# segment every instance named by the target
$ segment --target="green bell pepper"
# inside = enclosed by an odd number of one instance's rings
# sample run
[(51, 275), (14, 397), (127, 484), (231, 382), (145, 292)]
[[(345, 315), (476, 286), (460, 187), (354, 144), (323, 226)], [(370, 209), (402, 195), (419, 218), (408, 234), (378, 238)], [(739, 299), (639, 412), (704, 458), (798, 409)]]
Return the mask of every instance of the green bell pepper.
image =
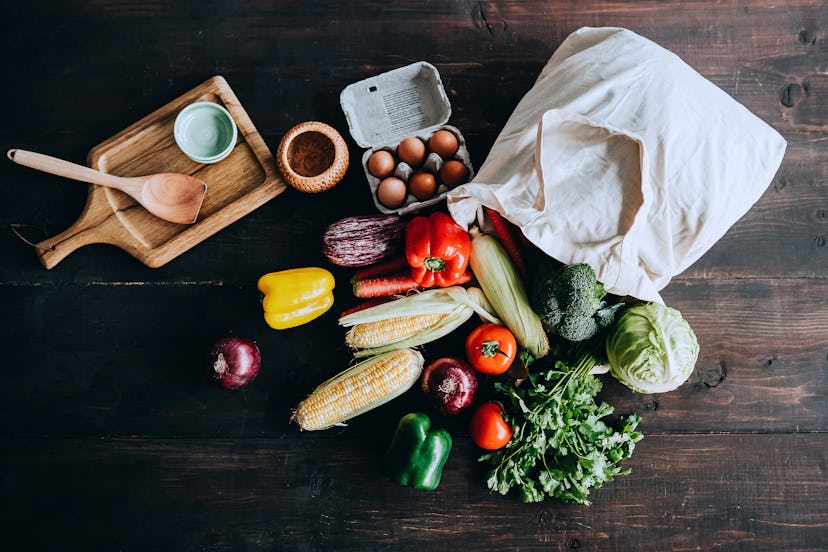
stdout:
[(386, 468), (391, 479), (400, 485), (431, 491), (436, 489), (440, 482), (443, 468), (452, 446), (452, 436), (444, 429), (430, 431), (432, 420), (424, 413), (409, 413), (400, 419), (394, 436), (386, 453)]

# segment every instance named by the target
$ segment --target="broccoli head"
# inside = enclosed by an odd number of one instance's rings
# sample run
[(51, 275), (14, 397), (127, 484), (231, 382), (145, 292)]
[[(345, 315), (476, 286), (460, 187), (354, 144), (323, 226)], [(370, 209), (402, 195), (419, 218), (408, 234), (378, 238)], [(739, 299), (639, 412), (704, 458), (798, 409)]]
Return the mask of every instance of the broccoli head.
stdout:
[(585, 316), (580, 313), (563, 316), (557, 328), (558, 334), (565, 339), (575, 342), (587, 340), (598, 332), (599, 327), (597, 322), (590, 315)]
[(571, 315), (577, 315), (592, 316), (601, 306), (601, 302), (606, 293), (603, 285), (597, 281), (595, 271), (586, 263), (565, 266), (559, 273), (553, 285), (553, 292), (560, 304), (564, 305), (564, 310)]
[(557, 326), (560, 322), (563, 312), (552, 289), (561, 264), (544, 254), (529, 255), (530, 271), (532, 276), (528, 293), (531, 307), (540, 317), (545, 330)]
[(597, 279), (594, 271), (586, 262), (549, 270), (544, 274), (540, 275), (540, 279), (533, 288), (532, 303), (547, 331), (556, 330), (561, 337), (570, 341), (583, 341), (592, 337), (602, 328), (608, 327), (612, 322), (619, 305), (608, 306), (604, 299), (606, 291), (603, 285)]

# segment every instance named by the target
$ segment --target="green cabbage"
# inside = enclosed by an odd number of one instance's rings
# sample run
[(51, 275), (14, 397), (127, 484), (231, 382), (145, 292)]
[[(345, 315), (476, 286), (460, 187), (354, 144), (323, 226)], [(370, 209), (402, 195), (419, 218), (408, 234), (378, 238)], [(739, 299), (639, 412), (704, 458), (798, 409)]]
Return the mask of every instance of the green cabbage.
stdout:
[(699, 346), (693, 330), (678, 310), (656, 303), (647, 303), (628, 308), (615, 324), (606, 340), (606, 351), (612, 375), (622, 383), (635, 391), (643, 393), (657, 393), (671, 391), (680, 386), (691, 375), (698, 356)]

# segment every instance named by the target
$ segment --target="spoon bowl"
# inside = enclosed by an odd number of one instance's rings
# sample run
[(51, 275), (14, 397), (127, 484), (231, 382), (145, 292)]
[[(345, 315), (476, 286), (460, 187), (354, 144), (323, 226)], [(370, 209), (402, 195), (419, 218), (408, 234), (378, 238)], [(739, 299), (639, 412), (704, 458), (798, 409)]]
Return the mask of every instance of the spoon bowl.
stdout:
[(100, 185), (120, 190), (134, 199), (152, 214), (164, 220), (180, 224), (193, 224), (196, 220), (205, 196), (207, 187), (204, 182), (192, 176), (178, 173), (163, 173), (139, 177), (119, 177), (53, 157), (25, 150), (12, 149), (7, 152), (8, 158), (14, 162), (34, 169), (79, 181)]

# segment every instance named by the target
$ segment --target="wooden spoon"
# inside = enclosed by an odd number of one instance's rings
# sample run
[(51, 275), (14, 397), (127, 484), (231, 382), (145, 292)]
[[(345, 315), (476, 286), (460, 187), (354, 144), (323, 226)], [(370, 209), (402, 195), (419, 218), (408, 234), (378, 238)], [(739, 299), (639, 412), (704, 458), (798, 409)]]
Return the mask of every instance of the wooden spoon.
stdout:
[(38, 170), (79, 181), (115, 188), (129, 195), (155, 216), (171, 222), (182, 224), (191, 224), (195, 222), (206, 192), (206, 184), (197, 178), (185, 174), (165, 173), (147, 176), (126, 178), (109, 174), (46, 155), (19, 149), (12, 149), (7, 152), (7, 156), (16, 163)]

